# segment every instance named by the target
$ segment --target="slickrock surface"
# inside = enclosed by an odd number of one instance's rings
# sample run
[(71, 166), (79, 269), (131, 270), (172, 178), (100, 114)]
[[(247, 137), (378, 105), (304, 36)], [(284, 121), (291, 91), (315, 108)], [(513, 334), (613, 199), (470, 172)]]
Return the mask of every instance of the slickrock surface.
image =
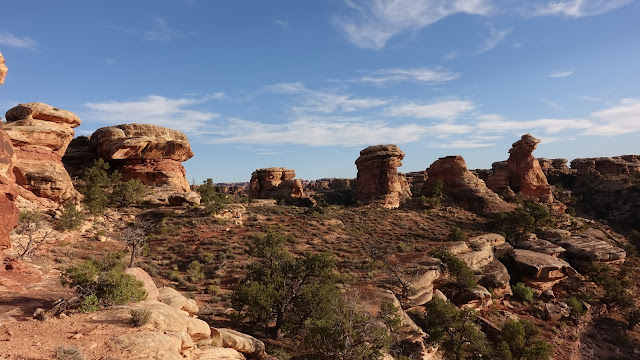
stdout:
[(552, 256), (529, 250), (519, 249), (514, 249), (508, 254), (514, 269), (521, 277), (524, 282), (533, 287), (543, 290), (550, 289), (556, 283), (564, 279), (569, 275), (577, 273), (566, 261)]
[(571, 168), (576, 170), (578, 175), (627, 175), (640, 172), (640, 155), (622, 155), (624, 156), (589, 158), (579, 158), (571, 161)]
[(592, 262), (615, 263), (623, 263), (626, 257), (626, 252), (622, 249), (612, 244), (605, 234), (601, 231), (596, 229), (590, 229), (579, 233), (575, 233), (569, 237), (561, 237), (551, 238), (548, 240), (566, 249), (566, 257), (571, 264), (577, 267), (587, 265)]
[(437, 160), (426, 170), (427, 178), (423, 185), (422, 193), (428, 193), (431, 184), (438, 180), (442, 181), (444, 193), (450, 196), (456, 201), (456, 205), (465, 206), (472, 210), (491, 213), (512, 211), (515, 207), (501, 199), (495, 192), (491, 191), (481, 179), (471, 173), (467, 168), (465, 160), (460, 156), (447, 156)]
[(525, 134), (517, 141), (512, 144), (512, 148), (509, 151), (510, 155), (508, 160), (504, 163), (498, 162), (493, 164), (493, 171), (487, 181), (487, 186), (497, 193), (505, 197), (512, 196), (513, 193), (519, 193), (536, 198), (545, 203), (552, 203), (554, 200), (551, 188), (541, 167), (539, 162), (532, 154), (540, 141), (529, 134)]
[[(71, 112), (59, 109), (42, 103), (21, 104), (7, 111), (5, 129), (15, 149), (17, 157), (14, 170), (17, 184), (41, 198), (45, 198), (57, 203), (62, 203), (70, 199), (75, 199), (79, 196), (61, 160), (74, 135), (73, 128), (79, 126), (81, 122), (77, 115)], [(22, 196), (32, 201), (27, 194)], [(47, 205), (47, 201), (39, 204)]]
[(116, 169), (123, 174), (123, 181), (136, 178), (146, 185), (161, 187), (180, 192), (190, 192), (189, 184), (186, 178), (186, 172), (181, 163), (191, 158), (193, 154), (186, 135), (179, 131), (153, 125), (143, 124), (124, 124), (120, 125), (100, 128), (93, 133), (90, 139), (91, 146), (97, 151), (98, 155), (107, 161)]
[(357, 177), (357, 198), (365, 204), (377, 203), (387, 208), (397, 208), (403, 200), (411, 197), (411, 192), (406, 178), (398, 173), (397, 168), (402, 165), (401, 161), (405, 155), (396, 145), (375, 145), (365, 148), (360, 152), (360, 156), (355, 162), (358, 170)]
[(249, 188), (250, 194), (253, 198), (264, 199), (271, 198), (278, 199), (299, 198), (304, 196), (304, 192), (302, 184), (299, 179), (295, 179), (295, 170), (275, 167), (254, 170), (252, 174)]

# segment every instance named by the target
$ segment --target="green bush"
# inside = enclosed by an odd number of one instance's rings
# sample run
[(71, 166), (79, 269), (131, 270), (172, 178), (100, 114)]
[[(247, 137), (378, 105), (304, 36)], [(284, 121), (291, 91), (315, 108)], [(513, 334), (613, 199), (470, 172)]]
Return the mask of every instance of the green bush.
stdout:
[(533, 289), (527, 286), (523, 283), (519, 281), (516, 285), (512, 286), (513, 298), (519, 301), (524, 302), (532, 302), (533, 300), (533, 296), (534, 292)]
[(570, 314), (574, 316), (578, 316), (583, 314), (587, 311), (586, 310), (583, 304), (580, 300), (575, 297), (570, 297), (570, 298), (565, 301), (565, 303), (569, 306), (570, 312)]
[(143, 326), (149, 322), (151, 316), (151, 312), (149, 308), (136, 308), (130, 310), (131, 319), (131, 323), (136, 327), (140, 327)]
[(76, 265), (70, 267), (64, 270), (61, 276), (62, 284), (75, 288), (79, 294), (85, 299), (93, 295), (98, 299), (97, 304), (104, 305), (119, 305), (142, 300), (146, 297), (146, 293), (143, 288), (143, 283), (132, 276), (124, 273), (124, 268), (120, 255), (113, 254), (100, 259), (90, 259)]
[(454, 226), (450, 228), (450, 231), (447, 237), (447, 241), (452, 241), (450, 242), (459, 241), (465, 241), (467, 240), (467, 236), (465, 232), (461, 229), (458, 227)]
[(630, 310), (625, 316), (625, 320), (626, 319), (628, 324), (628, 328), (631, 330), (637, 326), (640, 322), (640, 308)]
[(470, 289), (476, 286), (475, 276), (473, 272), (465, 262), (454, 255), (443, 247), (432, 250), (430, 254), (435, 257), (441, 260), (447, 271), (455, 284), (462, 289)]
[(475, 323), (477, 317), (474, 310), (466, 308), (460, 309), (451, 303), (434, 296), (432, 300), (425, 305), (425, 313), (421, 314), (417, 317), (416, 322), (428, 335), (426, 342), (435, 345), (439, 345), (447, 359), (475, 359), (486, 358), (490, 352), (485, 335)]
[(512, 245), (515, 241), (515, 238), (519, 235), (527, 232), (531, 232), (535, 231), (535, 224), (536, 220), (525, 208), (518, 208), (511, 212), (504, 212), (495, 214), (491, 222), (488, 223), (488, 227), (490, 231), (502, 234)]
[(58, 227), (63, 230), (74, 230), (80, 227), (80, 226), (84, 220), (84, 215), (77, 209), (75, 204), (72, 200), (68, 200), (65, 204), (60, 218), (59, 220)]
[(202, 185), (198, 186), (197, 190), (201, 197), (201, 205), (204, 205), (206, 215), (218, 214), (225, 206), (225, 204), (229, 202), (229, 200), (226, 195), (222, 194), (217, 191), (212, 179), (208, 178)]
[(111, 186), (120, 180), (120, 173), (114, 170), (111, 174), (107, 173), (110, 168), (109, 164), (100, 158), (95, 160), (92, 166), (84, 169), (81, 173), (81, 177), (85, 184), (80, 189), (84, 197), (83, 201), (86, 207), (92, 214), (99, 215), (103, 213), (108, 204), (108, 196)]
[(525, 360), (548, 359), (552, 353), (552, 346), (542, 339), (538, 338), (540, 331), (533, 322), (523, 319), (516, 320), (508, 320), (501, 330), (500, 337), (501, 342), (499, 344), (496, 351), (497, 358), (504, 359)]
[(221, 290), (219, 286), (215, 285), (208, 285), (206, 289), (207, 294), (214, 296), (216, 296), (220, 294)]
[(84, 313), (94, 312), (98, 310), (98, 299), (96, 295), (95, 294), (91, 294), (91, 295), (86, 296), (82, 299), (82, 303), (80, 307), (80, 311)]
[(131, 179), (125, 182), (119, 182), (113, 188), (109, 196), (109, 202), (115, 206), (120, 208), (138, 204), (140, 203), (146, 194), (148, 188), (138, 179)]
[(195, 260), (190, 263), (189, 264), (186, 271), (189, 278), (192, 283), (198, 283), (204, 280), (205, 276), (204, 272), (202, 270), (202, 264)]

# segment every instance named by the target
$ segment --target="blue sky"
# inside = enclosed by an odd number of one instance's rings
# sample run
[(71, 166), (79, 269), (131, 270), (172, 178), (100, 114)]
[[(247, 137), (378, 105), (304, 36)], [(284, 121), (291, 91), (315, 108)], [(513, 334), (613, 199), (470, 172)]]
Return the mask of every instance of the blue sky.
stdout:
[(0, 24), (0, 48), (10, 69), (4, 86), (0, 87), (0, 114), (19, 103), (38, 101), (78, 113), (83, 122), (75, 134), (88, 135), (99, 127), (131, 122), (150, 123), (185, 131), (196, 155), (185, 164), (189, 181), (201, 182), (209, 177), (218, 182), (247, 181), (255, 168), (281, 166), (295, 169), (298, 178), (356, 177), (355, 161), (361, 148), (375, 144), (395, 143), (407, 154), (400, 172), (423, 170), (440, 156), (463, 155), (470, 168), (489, 168), (492, 162), (506, 159), (511, 144), (527, 131), (542, 140), (535, 156), (572, 158), (640, 153), (640, 40), (640, 2), (632, 0), (326, 0), (218, 1), (208, 0), (50, 1), (8, 0), (3, 2), (3, 20)]

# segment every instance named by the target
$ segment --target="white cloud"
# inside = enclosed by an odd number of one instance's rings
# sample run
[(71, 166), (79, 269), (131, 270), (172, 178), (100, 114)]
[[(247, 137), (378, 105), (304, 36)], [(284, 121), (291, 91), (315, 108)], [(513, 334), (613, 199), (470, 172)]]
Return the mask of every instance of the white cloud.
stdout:
[(273, 21), (275, 22), (274, 23), (281, 27), (283, 29), (288, 29), (289, 27), (289, 23), (286, 21), (277, 19)]
[(194, 33), (188, 33), (170, 28), (165, 20), (160, 17), (156, 17), (148, 29), (140, 30), (135, 30), (114, 26), (112, 28), (118, 31), (141, 36), (144, 41), (159, 42), (170, 42), (177, 39), (194, 35)]
[(12, 47), (21, 48), (33, 49), (37, 46), (37, 42), (29, 37), (20, 37), (8, 32), (2, 32), (0, 35), (0, 45)]
[(576, 130), (589, 129), (595, 125), (592, 121), (584, 119), (548, 119), (544, 118), (539, 120), (526, 121), (488, 120), (477, 122), (477, 129), (481, 131), (487, 131), (491, 132), (496, 131), (525, 131), (536, 130), (551, 134), (561, 132), (567, 130)]
[(481, 148), (495, 146), (497, 143), (485, 143), (472, 140), (455, 140), (450, 142), (431, 145), (430, 147), (437, 148)]
[(602, 102), (604, 99), (598, 97), (594, 97), (585, 95), (569, 95), (569, 97), (585, 101), (592, 102)]
[(555, 71), (551, 72), (546, 76), (549, 78), (564, 78), (573, 75), (575, 72), (575, 70), (568, 70), (566, 71)]
[(483, 53), (489, 51), (493, 49), (501, 42), (511, 33), (512, 29), (497, 30), (493, 27), (490, 27), (490, 36), (484, 42), (478, 51), (477, 54)]
[(632, 2), (634, 0), (556, 0), (532, 5), (525, 9), (525, 15), (532, 16), (562, 15), (575, 18), (599, 15), (611, 11), (615, 10)]
[(618, 105), (592, 113), (591, 116), (600, 122), (599, 125), (589, 129), (582, 134), (587, 135), (616, 135), (640, 131), (640, 98), (627, 98), (621, 100)]
[(547, 98), (540, 98), (537, 100), (547, 105), (555, 110), (562, 110), (562, 106), (555, 102)]
[(474, 105), (471, 101), (455, 100), (450, 100), (429, 104), (423, 105), (410, 102), (403, 104), (390, 106), (390, 107), (386, 109), (386, 115), (393, 117), (403, 117), (422, 118), (443, 119), (452, 120), (474, 109)]
[(203, 103), (209, 99), (191, 99), (185, 98), (173, 99), (155, 95), (149, 95), (139, 100), (131, 101), (113, 101), (94, 103), (86, 103), (85, 107), (89, 109), (87, 114), (83, 114), (83, 118), (110, 125), (126, 123), (137, 123), (152, 124), (167, 127), (189, 133), (198, 133), (213, 119), (219, 117), (219, 114), (189, 109), (192, 105)]
[(403, 69), (394, 68), (390, 69), (383, 69), (367, 72), (366, 73), (368, 74), (359, 78), (346, 80), (346, 82), (365, 83), (374, 84), (378, 85), (388, 83), (411, 82), (435, 83), (451, 81), (460, 77), (460, 74), (451, 72), (447, 70), (443, 69), (413, 68)]
[(346, 4), (353, 11), (353, 16), (349, 17), (343, 16), (336, 18), (336, 23), (346, 35), (348, 40), (355, 45), (362, 48), (370, 48), (377, 49), (384, 48), (389, 39), (404, 32), (418, 30), (451, 15), (459, 13), (480, 14), (487, 14), (490, 9), (488, 0), (346, 0)]

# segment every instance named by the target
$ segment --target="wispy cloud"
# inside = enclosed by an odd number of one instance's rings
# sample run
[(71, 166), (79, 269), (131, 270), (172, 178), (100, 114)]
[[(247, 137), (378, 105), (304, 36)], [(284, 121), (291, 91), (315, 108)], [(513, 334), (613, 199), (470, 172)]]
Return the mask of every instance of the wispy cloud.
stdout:
[(160, 17), (156, 17), (149, 28), (140, 30), (136, 30), (115, 26), (111, 27), (115, 30), (140, 36), (144, 41), (159, 42), (170, 42), (177, 39), (194, 35), (194, 33), (189, 33), (170, 28), (166, 20)]
[(294, 153), (297, 151), (291, 150), (289, 151), (268, 151), (258, 152), (258, 155), (276, 155), (288, 153)]
[(562, 110), (562, 106), (555, 102), (547, 98), (540, 98), (537, 100), (547, 105), (555, 110)]
[(211, 99), (207, 97), (198, 99), (186, 98), (173, 99), (155, 95), (150, 95), (138, 100), (128, 101), (114, 101), (91, 103), (86, 103), (87, 113), (84, 117), (103, 124), (112, 125), (132, 122), (157, 125), (176, 129), (188, 133), (197, 133), (201, 130), (213, 119), (218, 118), (219, 114), (209, 112), (189, 109), (194, 105), (203, 103)]
[(585, 101), (592, 102), (601, 102), (605, 100), (602, 98), (584, 95), (577, 95), (573, 94), (575, 95), (569, 95), (569, 97)]
[(283, 29), (288, 29), (289, 27), (289, 23), (286, 21), (278, 19), (277, 19), (273, 22)]
[(549, 73), (546, 77), (551, 78), (563, 78), (568, 77), (574, 74), (575, 72), (575, 70), (571, 69), (573, 70), (558, 71), (554, 71)]
[(0, 45), (19, 48), (34, 49), (37, 45), (36, 41), (28, 37), (21, 37), (8, 32), (0, 32)]
[(512, 31), (512, 29), (508, 29), (498, 30), (491, 26), (489, 36), (483, 43), (480, 48), (476, 53), (479, 54), (489, 51), (493, 49), (509, 35)]
[(345, 0), (346, 5), (351, 9), (351, 16), (340, 16), (335, 19), (336, 24), (346, 34), (348, 41), (359, 47), (377, 49), (384, 48), (388, 40), (397, 35), (405, 32), (418, 30), (436, 22), (448, 16), (459, 13), (480, 14), (487, 14), (490, 9), (488, 0)]
[(460, 73), (454, 73), (448, 70), (440, 68), (433, 69), (425, 68), (410, 68), (406, 69), (394, 68), (389, 69), (382, 69), (364, 72), (366, 75), (354, 79), (342, 80), (336, 80), (357, 83), (361, 83), (379, 85), (390, 83), (409, 82), (434, 83), (439, 83), (454, 80), (460, 77)]
[(386, 109), (386, 115), (393, 117), (406, 117), (430, 119), (441, 119), (452, 120), (474, 109), (474, 105), (471, 101), (457, 100), (450, 100), (427, 104), (417, 104), (414, 102), (408, 102), (403, 104), (393, 105)]
[(634, 0), (554, 0), (542, 3), (532, 2), (524, 11), (524, 15), (529, 16), (537, 16), (560, 15), (577, 18), (591, 16), (600, 15), (617, 9), (631, 3)]
[(495, 146), (497, 143), (492, 143), (480, 142), (473, 140), (455, 140), (450, 142), (442, 143), (435, 143), (429, 147), (436, 148), (459, 148), (457, 149), (466, 148), (481, 148)]
[(558, 133), (567, 130), (581, 130), (588, 129), (594, 126), (594, 122), (586, 119), (550, 119), (544, 118), (539, 120), (523, 121), (495, 120), (480, 120), (476, 125), (476, 129), (483, 132), (510, 131), (528, 131), (535, 130), (550, 134)]
[(105, 62), (109, 64), (117, 64), (122, 62), (119, 59), (115, 58), (105, 58), (104, 61)]
[(640, 131), (640, 98), (627, 98), (622, 100), (615, 106), (592, 113), (591, 116), (595, 119), (600, 122), (598, 125), (589, 129), (582, 134), (587, 135), (616, 135)]

